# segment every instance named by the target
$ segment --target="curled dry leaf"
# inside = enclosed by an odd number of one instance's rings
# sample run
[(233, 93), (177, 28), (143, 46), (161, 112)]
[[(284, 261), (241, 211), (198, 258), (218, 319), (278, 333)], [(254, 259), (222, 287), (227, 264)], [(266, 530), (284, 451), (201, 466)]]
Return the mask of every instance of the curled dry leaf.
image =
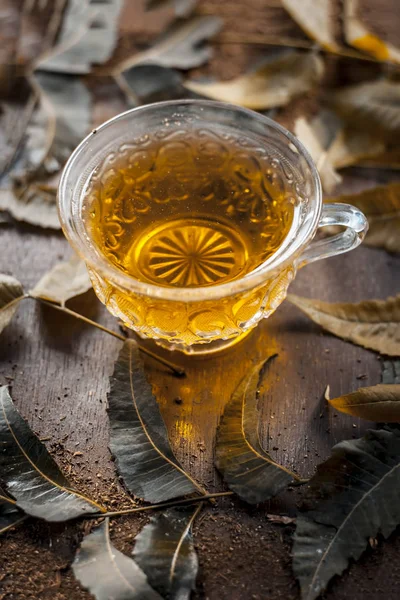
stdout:
[(11, 189), (4, 190), (0, 190), (0, 210), (7, 211), (14, 219), (44, 228), (55, 229), (60, 229), (60, 225), (56, 203), (56, 196), (57, 190), (52, 188), (44, 188), (33, 183), (24, 189), (23, 199), (19, 199)]
[(26, 515), (22, 511), (18, 509), (14, 500), (0, 488), (0, 534), (4, 533), (11, 528), (14, 527), (26, 519)]
[(390, 252), (400, 252), (400, 183), (392, 183), (370, 189), (365, 190), (357, 194), (344, 195), (328, 199), (331, 202), (339, 202), (352, 204), (358, 208), (366, 215), (369, 225), (369, 229), (365, 239), (364, 244), (374, 247), (383, 248)]
[(334, 34), (334, 17), (332, 14), (332, 4), (331, 0), (303, 0), (300, 2), (297, 0), (282, 0), (282, 4), (291, 16), (305, 32), (308, 36), (319, 43), (323, 47), (329, 50), (334, 50), (338, 48)]
[(40, 280), (30, 292), (30, 296), (47, 300), (64, 306), (66, 301), (87, 292), (92, 286), (84, 261), (80, 259), (77, 255), (73, 255), (70, 260), (59, 263), (43, 276)]
[(367, 300), (357, 303), (329, 303), (288, 294), (287, 299), (305, 313), (308, 317), (328, 331), (339, 337), (359, 345), (376, 351), (389, 356), (400, 356), (400, 295), (382, 300)]
[(369, 537), (375, 538), (380, 532), (386, 539), (400, 522), (400, 506), (398, 500), (398, 492), (400, 484), (400, 430), (386, 428), (378, 431), (369, 431), (364, 438), (342, 442), (333, 448), (331, 457), (318, 467), (317, 473), (311, 481), (310, 501), (312, 509), (297, 517), (293, 551), (293, 570), (300, 583), (303, 600), (314, 600), (325, 590), (328, 583), (334, 575), (340, 575), (346, 568), (350, 559), (357, 560), (368, 546)]
[(245, 376), (233, 394), (225, 409), (217, 434), (216, 447), (216, 465), (230, 489), (247, 502), (254, 504), (270, 499), (290, 484), (300, 479), (295, 474), (273, 461), (261, 446), (258, 433), (259, 425), (257, 389), (261, 370), (266, 361), (262, 361), (254, 367), (249, 375)]
[(102, 64), (110, 58), (115, 48), (118, 37), (118, 20), (123, 0), (69, 0), (63, 20), (60, 34), (55, 47), (50, 50), (36, 61), (36, 69), (63, 73), (82, 74), (91, 72), (92, 64)]
[(382, 377), (382, 384), (400, 384), (400, 360), (383, 360)]
[[(398, 63), (400, 62), (400, 47), (397, 47), (390, 43), (383, 40), (366, 25), (363, 22), (359, 0), (344, 0), (344, 13), (343, 15), (345, 39), (348, 44), (358, 49), (371, 55), (380, 61), (392, 61)], [(397, 11), (397, 5), (393, 4), (393, 9)]]
[(182, 84), (182, 75), (177, 71), (168, 68), (153, 64), (144, 64), (135, 66), (125, 71), (116, 77), (118, 83), (125, 95), (129, 104), (133, 106), (164, 100), (177, 99), (188, 95)]
[(193, 544), (192, 525), (202, 506), (181, 509), (173, 508), (151, 518), (150, 523), (143, 528), (136, 538), (133, 554), (136, 562), (146, 575), (151, 586), (164, 597), (170, 600), (189, 600), (192, 591), (194, 590), (198, 568), (198, 558)]
[(330, 193), (337, 184), (341, 182), (341, 177), (336, 171), (333, 163), (320, 138), (320, 130), (306, 121), (305, 117), (300, 117), (295, 121), (294, 128), (294, 133), (307, 149), (315, 163), (320, 175), (323, 187), (326, 192)]
[(185, 70), (199, 66), (207, 62), (212, 57), (212, 50), (205, 42), (217, 33), (222, 26), (222, 19), (212, 16), (198, 16), (186, 21), (176, 21), (155, 43), (151, 48), (136, 54), (119, 64), (115, 71), (115, 76), (137, 64), (151, 63), (166, 67), (175, 68)]
[(108, 396), (110, 428), (110, 449), (116, 460), (118, 470), (130, 492), (147, 501), (157, 503), (195, 492), (205, 493), (203, 489), (185, 472), (174, 455), (168, 438), (168, 434), (155, 397), (145, 375), (143, 362), (137, 345), (134, 340), (127, 339), (124, 344), (114, 368), (114, 372), (110, 379), (110, 391)]
[(293, 98), (309, 91), (320, 81), (324, 68), (322, 59), (313, 52), (305, 53), (293, 51), (281, 53), (255, 70), (231, 81), (212, 83), (204, 83), (193, 81), (185, 81), (184, 86), (195, 93), (217, 100), (238, 104), (252, 109), (259, 110), (285, 105)]
[(109, 529), (109, 520), (107, 519), (84, 539), (72, 566), (75, 577), (83, 586), (90, 591), (97, 600), (162, 600), (161, 596), (150, 587), (146, 576), (134, 560), (118, 551), (111, 543)]
[(155, 10), (161, 8), (168, 8), (172, 7), (174, 11), (176, 16), (181, 17), (187, 17), (193, 11), (197, 4), (199, 0), (145, 0), (145, 6), (146, 10)]
[(267, 514), (266, 516), (269, 522), (275, 523), (277, 524), (290, 525), (295, 523), (296, 522), (296, 518), (285, 515)]
[(393, 135), (400, 133), (400, 83), (383, 79), (373, 81), (359, 84), (345, 88), (340, 89), (332, 98), (332, 102), (334, 106), (346, 119), (359, 129), (365, 128), (367, 131), (381, 136), (389, 141), (393, 140)]
[(393, 384), (391, 385), (380, 384), (375, 386), (360, 388), (355, 392), (329, 400), (330, 405), (341, 412), (372, 421), (381, 422), (400, 422), (400, 385)]
[(16, 409), (6, 387), (2, 386), (0, 390), (0, 435), (2, 451), (0, 455), (0, 470), (2, 479), (6, 485), (8, 491), (16, 500), (16, 506), (29, 515), (49, 521), (66, 521), (88, 513), (97, 513), (104, 510), (101, 506), (72, 489), (70, 485), (45, 447), (34, 434)]
[(17, 309), (20, 301), (24, 298), (24, 291), (21, 283), (13, 277), (4, 274), (0, 274), (0, 334), (11, 320)]

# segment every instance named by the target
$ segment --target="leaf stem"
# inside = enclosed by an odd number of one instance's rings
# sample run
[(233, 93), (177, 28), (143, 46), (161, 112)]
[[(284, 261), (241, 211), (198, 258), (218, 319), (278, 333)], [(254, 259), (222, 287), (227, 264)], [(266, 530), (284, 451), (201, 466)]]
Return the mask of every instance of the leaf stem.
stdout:
[[(25, 296), (33, 299), (45, 305), (53, 308), (61, 312), (63, 312), (99, 329), (109, 334), (122, 341), (127, 339), (125, 336), (105, 327), (99, 323), (88, 318), (83, 315), (72, 310), (64, 306), (56, 304), (39, 297), (29, 295)], [(140, 351), (166, 366), (173, 371), (177, 376), (185, 376), (185, 370), (179, 366), (162, 357), (142, 346), (138, 345)]]
[(138, 507), (131, 509), (102, 513), (84, 514), (80, 517), (86, 519), (112, 517), (116, 517), (141, 512), (156, 510), (160, 510), (171, 507), (187, 505), (222, 497), (231, 496), (235, 493), (231, 491), (225, 491), (227, 492), (222, 492), (207, 494), (200, 496), (178, 500), (173, 500), (153, 505)]

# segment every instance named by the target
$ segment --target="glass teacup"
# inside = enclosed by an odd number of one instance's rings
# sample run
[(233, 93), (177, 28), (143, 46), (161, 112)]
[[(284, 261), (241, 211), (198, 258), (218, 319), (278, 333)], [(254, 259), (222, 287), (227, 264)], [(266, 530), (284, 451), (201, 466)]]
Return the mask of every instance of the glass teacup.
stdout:
[[(70, 243), (85, 261), (97, 296), (111, 312), (143, 338), (151, 338), (163, 346), (190, 354), (207, 353), (229, 346), (247, 335), (261, 319), (270, 316), (284, 299), (298, 268), (317, 260), (349, 251), (360, 244), (368, 228), (364, 215), (357, 208), (343, 204), (323, 204), (319, 176), (307, 151), (295, 137), (268, 117), (228, 104), (197, 100), (178, 100), (143, 106), (118, 115), (91, 133), (76, 149), (66, 165), (59, 187), (59, 210), (63, 230)], [(312, 241), (319, 227), (340, 225), (345, 229), (337, 235)]]

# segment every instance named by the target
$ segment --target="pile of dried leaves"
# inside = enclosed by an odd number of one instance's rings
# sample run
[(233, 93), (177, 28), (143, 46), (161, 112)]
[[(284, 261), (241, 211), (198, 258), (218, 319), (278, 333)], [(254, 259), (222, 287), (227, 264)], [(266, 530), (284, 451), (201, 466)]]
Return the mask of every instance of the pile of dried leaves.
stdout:
[[(0, 491), (0, 533), (31, 517), (55, 522), (89, 518), (100, 523), (84, 538), (73, 565), (74, 575), (98, 599), (186, 599), (194, 588), (198, 567), (191, 526), (212, 497), (235, 494), (246, 503), (257, 504), (276, 496), (290, 486), (306, 485), (307, 508), (297, 515), (293, 549), (293, 567), (305, 600), (317, 598), (334, 575), (341, 574), (351, 559), (358, 559), (371, 539), (381, 532), (386, 538), (400, 523), (398, 496), (400, 477), (400, 360), (385, 360), (381, 385), (366, 387), (327, 402), (342, 412), (384, 424), (361, 439), (341, 442), (308, 482), (272, 460), (260, 443), (257, 391), (273, 357), (267, 357), (241, 381), (227, 405), (217, 434), (215, 463), (230, 491), (211, 495), (183, 469), (174, 454), (156, 399), (146, 377), (140, 352), (148, 352), (118, 333), (105, 330), (124, 341), (110, 381), (108, 405), (110, 448), (128, 494), (151, 504), (113, 513), (73, 488), (44, 446), (17, 411), (6, 387), (0, 388), (0, 476), (4, 491)], [(67, 157), (91, 125), (92, 96), (89, 77), (112, 56), (117, 43), (117, 24), (123, 0), (55, 0), (50, 19), (33, 17), (34, 2), (25, 2), (25, 32), (0, 75), (8, 94), (0, 103), (5, 150), (0, 163), (0, 208), (16, 219), (43, 227), (59, 228), (55, 205), (57, 181)], [(310, 3), (281, 0), (293, 18), (320, 44), (307, 51), (292, 50), (274, 51), (255, 70), (229, 82), (187, 81), (180, 72), (202, 64), (212, 55), (206, 39), (218, 32), (222, 22), (215, 16), (192, 16), (196, 0), (158, 0), (147, 2), (150, 11), (168, 4), (179, 17), (153, 45), (113, 66), (109, 73), (131, 106), (155, 100), (195, 95), (233, 102), (259, 110), (276, 109), (317, 87), (323, 81), (326, 53), (350, 59), (358, 54), (339, 45), (332, 31), (328, 0)], [(313, 119), (298, 118), (293, 127), (318, 164), (325, 189), (330, 192), (340, 180), (339, 169), (353, 165), (398, 169), (400, 153), (398, 145), (400, 86), (394, 69), (383, 71), (380, 79), (329, 92)], [(400, 357), (400, 297), (351, 303), (332, 304), (291, 295), (288, 300), (328, 332), (389, 357)], [(84, 265), (76, 258), (58, 265), (27, 293), (16, 278), (0, 274), (0, 333), (8, 324), (22, 301), (31, 298), (83, 319), (64, 304), (91, 287)], [(365, 243), (392, 252), (400, 252), (400, 183), (390, 183), (355, 195), (334, 197), (332, 201), (348, 201), (366, 212), (371, 226)], [(371, 35), (357, 16), (357, 1), (346, 0), (344, 17), (346, 42), (392, 64), (399, 61), (399, 49)], [(157, 509), (157, 513), (136, 537), (131, 558), (112, 547), (109, 535), (109, 519), (124, 514)], [(18, 11), (12, 1), (6, 4), (10, 24)], [(35, 9), (46, 11), (46, 1)], [(47, 23), (42, 32), (37, 22)]]

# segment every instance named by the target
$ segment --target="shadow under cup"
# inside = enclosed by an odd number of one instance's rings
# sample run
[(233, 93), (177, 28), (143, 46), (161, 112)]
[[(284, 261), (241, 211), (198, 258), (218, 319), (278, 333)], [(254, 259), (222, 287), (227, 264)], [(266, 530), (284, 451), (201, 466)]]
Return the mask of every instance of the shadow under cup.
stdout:
[[(261, 319), (270, 316), (284, 299), (297, 268), (315, 260), (348, 251), (360, 244), (367, 229), (367, 223), (362, 213), (348, 204), (323, 205), (319, 177), (311, 158), (297, 139), (270, 119), (248, 110), (222, 103), (196, 100), (182, 100), (143, 106), (115, 117), (90, 134), (76, 149), (66, 165), (59, 187), (59, 210), (63, 230), (70, 243), (85, 261), (97, 296), (111, 312), (142, 337), (151, 338), (161, 345), (190, 354), (209, 353), (231, 345), (246, 335)], [(284, 235), (271, 253), (265, 252), (251, 269), (233, 269), (253, 259), (254, 247), (240, 249), (240, 235), (248, 228), (255, 240), (271, 217), (268, 207), (277, 200), (285, 215), (290, 215)], [(137, 157), (129, 172), (129, 206), (124, 205), (121, 194), (105, 192), (110, 178), (121, 177), (120, 165), (128, 164), (131, 156)], [(210, 242), (218, 255), (215, 271), (210, 270), (210, 253), (203, 263), (205, 269), (182, 270), (183, 259), (197, 260), (202, 239)], [(175, 228), (169, 239), (174, 249), (174, 279), (168, 280), (167, 271), (157, 257), (157, 244), (166, 242), (171, 222)], [(144, 227), (146, 240), (159, 236), (150, 251), (146, 243), (126, 252), (124, 244), (136, 244), (134, 227)], [(319, 227), (341, 224), (345, 230), (338, 235), (310, 243)], [(134, 270), (127, 270), (116, 258), (121, 250), (135, 258)], [(170, 183), (165, 195), (156, 184), (166, 172)], [(89, 214), (95, 216), (101, 224), (101, 235), (93, 235), (99, 228), (90, 224)], [(267, 250), (272, 238), (270, 233), (264, 237)], [(236, 222), (236, 233), (229, 227), (232, 219)], [(184, 250), (188, 253), (181, 259), (176, 256)], [(93, 193), (97, 204), (89, 205)], [(141, 277), (140, 264), (147, 277)]]

